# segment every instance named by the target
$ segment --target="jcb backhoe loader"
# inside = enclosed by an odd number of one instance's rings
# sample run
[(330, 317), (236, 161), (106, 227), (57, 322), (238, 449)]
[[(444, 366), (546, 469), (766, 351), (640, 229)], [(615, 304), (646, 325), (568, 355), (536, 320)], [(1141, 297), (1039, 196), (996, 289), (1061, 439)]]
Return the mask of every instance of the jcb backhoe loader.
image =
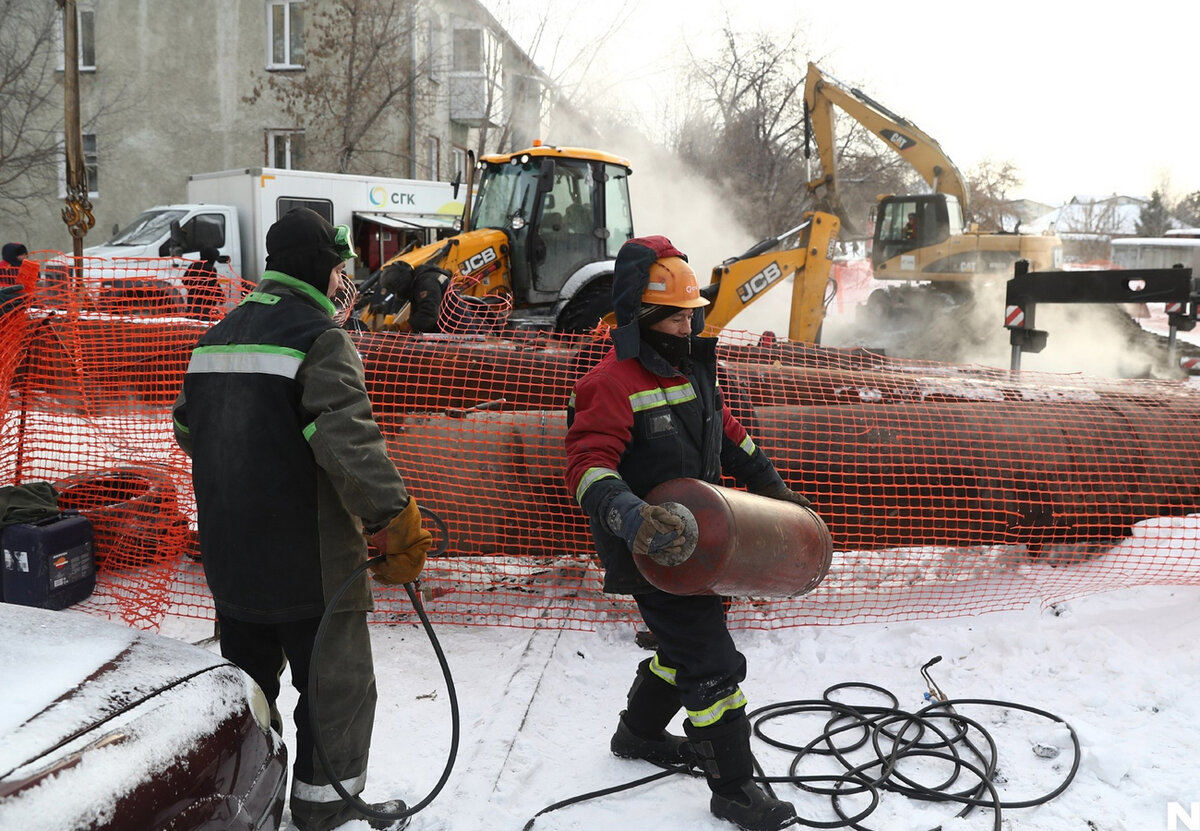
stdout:
[(835, 105), (887, 144), (931, 186), (933, 193), (881, 196), (875, 214), (870, 257), (876, 278), (884, 280), (929, 281), (938, 284), (962, 283), (977, 277), (1012, 278), (1014, 263), (1019, 259), (1030, 260), (1031, 270), (1041, 271), (1059, 268), (1062, 258), (1062, 241), (1054, 235), (1031, 235), (980, 230), (977, 225), (964, 226), (964, 215), (968, 208), (968, 190), (962, 175), (936, 141), (908, 121), (859, 91), (845, 86), (809, 62), (805, 87), (806, 127), (817, 148), (822, 176), (808, 184), (822, 206), (844, 218), (834, 148), (834, 109)]
[[(598, 150), (536, 145), (515, 153), (482, 156), (477, 166), (480, 177), (473, 206), (468, 198), (462, 232), (438, 243), (405, 252), (384, 265), (384, 269), (401, 260), (414, 267), (431, 264), (451, 272), (451, 289), (471, 298), (503, 297), (511, 304), (510, 325), (567, 332), (592, 330), (611, 308), (612, 273), (617, 251), (634, 233), (628, 183), (631, 167), (627, 160)], [(806, 214), (801, 225), (779, 236), (768, 238), (713, 268), (711, 284), (703, 290), (712, 302), (705, 320), (712, 331), (724, 329), (740, 311), (794, 275), (788, 339), (815, 343), (823, 320), (834, 245), (841, 222), (829, 213)], [(405, 329), (409, 306), (402, 302), (391, 309), (378, 301), (381, 288), (366, 287), (358, 320), (372, 331)]]

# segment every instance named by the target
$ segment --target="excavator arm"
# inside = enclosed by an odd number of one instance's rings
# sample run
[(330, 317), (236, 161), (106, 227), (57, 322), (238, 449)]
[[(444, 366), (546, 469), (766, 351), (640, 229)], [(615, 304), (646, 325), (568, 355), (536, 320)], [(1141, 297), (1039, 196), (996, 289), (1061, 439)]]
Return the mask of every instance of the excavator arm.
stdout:
[[(824, 318), (826, 292), (830, 277), (834, 248), (841, 221), (832, 214), (819, 211), (804, 215), (804, 223), (778, 236), (763, 240), (738, 257), (727, 260), (713, 269), (711, 283), (700, 290), (711, 303), (705, 314), (706, 331), (717, 332), (726, 327), (743, 310), (790, 277), (794, 277), (790, 307), (788, 339), (793, 342), (815, 343)], [(794, 236), (798, 239), (794, 247), (779, 249), (783, 242)]]
[(857, 89), (847, 87), (832, 77), (822, 73), (816, 65), (810, 62), (807, 71), (804, 99), (812, 138), (816, 145), (823, 176), (809, 183), (809, 189), (824, 198), (827, 204), (841, 209), (834, 155), (834, 105), (838, 107), (864, 127), (882, 139), (912, 167), (936, 192), (956, 197), (966, 212), (968, 193), (963, 176), (936, 141), (906, 119), (892, 112)]

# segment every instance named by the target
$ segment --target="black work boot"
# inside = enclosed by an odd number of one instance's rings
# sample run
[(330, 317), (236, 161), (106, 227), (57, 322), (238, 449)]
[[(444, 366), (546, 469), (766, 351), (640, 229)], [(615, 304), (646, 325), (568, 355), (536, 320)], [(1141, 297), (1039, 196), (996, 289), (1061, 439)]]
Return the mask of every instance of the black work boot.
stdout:
[[(407, 816), (401, 819), (394, 820), (366, 818), (368, 825), (376, 831), (401, 831), (407, 827), (411, 818)], [(369, 807), (378, 812), (387, 813), (399, 813), (409, 810), (404, 800), (395, 799), (377, 803), (368, 803)]]
[(639, 663), (637, 674), (627, 696), (627, 709), (621, 712), (618, 725), (610, 743), (611, 752), (618, 757), (640, 759), (663, 765), (691, 764), (692, 756), (689, 743), (686, 738), (666, 733), (665, 728), (682, 707), (675, 686), (656, 675), (650, 669), (651, 658)]
[(796, 816), (793, 804), (769, 795), (753, 782), (753, 758), (750, 748), (750, 724), (742, 709), (727, 714), (714, 725), (700, 728), (685, 721), (685, 731), (690, 739), (697, 763), (707, 780), (711, 791), (710, 809), (714, 816), (732, 822), (745, 831), (777, 831), (791, 824)]
[(657, 737), (646, 738), (635, 733), (628, 727), (624, 710), (619, 720), (618, 726), (610, 741), (611, 752), (619, 758), (639, 759), (662, 765), (690, 765), (693, 761), (689, 740), (660, 730)]
[[(291, 803), (293, 824), (300, 831), (330, 831), (341, 827), (346, 823), (356, 820), (364, 821), (375, 831), (401, 831), (409, 826), (410, 816), (395, 820), (379, 819), (365, 816), (351, 802), (323, 803), (299, 803), (293, 799)], [(403, 800), (397, 799), (374, 803), (365, 803), (370, 808), (380, 813), (397, 814), (405, 811), (409, 808)], [(317, 810), (304, 810), (303, 805), (321, 805)]]

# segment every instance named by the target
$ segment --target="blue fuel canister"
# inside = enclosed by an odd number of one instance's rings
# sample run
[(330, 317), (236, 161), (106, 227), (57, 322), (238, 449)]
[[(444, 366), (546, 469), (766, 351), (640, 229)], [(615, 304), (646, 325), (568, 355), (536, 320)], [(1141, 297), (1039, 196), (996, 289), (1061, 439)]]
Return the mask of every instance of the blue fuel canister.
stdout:
[(0, 600), (9, 603), (58, 610), (82, 601), (92, 594), (95, 584), (95, 566), (93, 550), (93, 531), (90, 521), (75, 511), (64, 511), (57, 515), (35, 522), (11, 524), (0, 531), (0, 545), (4, 560)]

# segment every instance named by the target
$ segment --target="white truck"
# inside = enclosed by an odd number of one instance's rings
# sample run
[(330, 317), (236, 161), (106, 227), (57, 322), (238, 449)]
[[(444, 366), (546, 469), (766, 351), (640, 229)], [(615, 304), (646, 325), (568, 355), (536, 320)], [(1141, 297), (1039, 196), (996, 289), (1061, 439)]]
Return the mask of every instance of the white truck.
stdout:
[(187, 203), (156, 206), (143, 211), (103, 244), (84, 249), (85, 269), (95, 268), (95, 260), (113, 261), (114, 271), (130, 259), (176, 258), (180, 274), (203, 248), (212, 247), (228, 259), (218, 270), (257, 283), (266, 259), (265, 240), (267, 228), (292, 207), (310, 207), (335, 225), (349, 225), (360, 258), (357, 265), (369, 273), (406, 247), (435, 241), (440, 234), (452, 234), (461, 217), (465, 195), (452, 183), (263, 168), (244, 169), (190, 175), (186, 185)]

